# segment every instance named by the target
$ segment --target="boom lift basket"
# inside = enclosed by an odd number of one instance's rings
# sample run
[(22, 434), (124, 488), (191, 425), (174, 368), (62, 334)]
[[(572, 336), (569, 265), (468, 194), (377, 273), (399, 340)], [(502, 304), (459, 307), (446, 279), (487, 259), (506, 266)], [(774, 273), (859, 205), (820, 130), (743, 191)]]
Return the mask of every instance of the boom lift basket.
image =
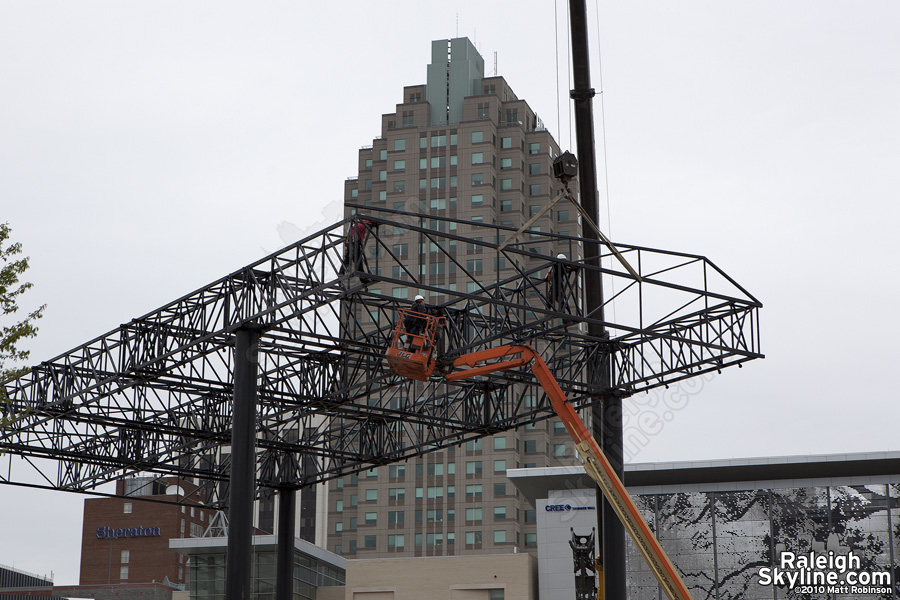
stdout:
[[(399, 309), (399, 315), (390, 344), (385, 355), (392, 374), (422, 381), (428, 381), (435, 368), (435, 359), (434, 355), (435, 343), (441, 328), (444, 324), (445, 318), (421, 313), (407, 309)], [(425, 324), (421, 333), (412, 334), (406, 331), (404, 325), (407, 317), (424, 320)]]

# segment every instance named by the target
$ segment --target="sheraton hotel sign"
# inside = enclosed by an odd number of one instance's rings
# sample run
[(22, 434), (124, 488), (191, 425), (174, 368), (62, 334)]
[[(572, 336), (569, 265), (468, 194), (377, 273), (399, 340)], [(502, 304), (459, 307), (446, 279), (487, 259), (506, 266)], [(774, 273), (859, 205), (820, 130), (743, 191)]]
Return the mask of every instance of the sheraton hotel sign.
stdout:
[(160, 527), (113, 528), (107, 527), (99, 527), (96, 531), (96, 539), (103, 539), (132, 538), (141, 537), (160, 537)]

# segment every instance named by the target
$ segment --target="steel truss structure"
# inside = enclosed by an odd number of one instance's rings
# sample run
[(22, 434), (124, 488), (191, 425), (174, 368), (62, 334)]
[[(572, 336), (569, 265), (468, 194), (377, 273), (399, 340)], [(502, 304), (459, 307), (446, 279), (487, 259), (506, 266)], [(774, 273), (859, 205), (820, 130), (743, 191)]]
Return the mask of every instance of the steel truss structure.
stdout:
[[(383, 357), (399, 307), (408, 306), (407, 294), (424, 293), (449, 321), (439, 349), (447, 357), (508, 343), (527, 343), (538, 348), (575, 407), (584, 407), (609, 394), (626, 396), (760, 357), (758, 301), (705, 257), (620, 244), (616, 246), (641, 275), (640, 283), (604, 254), (600, 269), (607, 298), (601, 310), (583, 315), (581, 283), (586, 267), (583, 261), (552, 258), (540, 252), (551, 244), (568, 248), (570, 258), (583, 254), (582, 238), (534, 231), (500, 251), (498, 245), (514, 228), (401, 211), (373, 210), (359, 205), (357, 215), (329, 227), (34, 368), (24, 378), (4, 383), (9, 401), (1, 409), (12, 424), (0, 434), (0, 482), (84, 492), (131, 474), (148, 473), (206, 482), (204, 503), (220, 507), (228, 502), (235, 333), (249, 327), (260, 334), (253, 356), (259, 374), (256, 431), (257, 484), (262, 488), (298, 488), (551, 417), (554, 411), (529, 373), (500, 372), (475, 383), (414, 382), (391, 376)], [(365, 214), (372, 228), (359, 257), (347, 241), (347, 232)], [(412, 231), (421, 242), (414, 253), (392, 241), (397, 234)], [(483, 261), (500, 265), (503, 279), (484, 281)], [(609, 338), (593, 339), (586, 333), (591, 322), (604, 324)], [(429, 273), (455, 271), (456, 291)], [(551, 269), (557, 281), (546, 281)]]

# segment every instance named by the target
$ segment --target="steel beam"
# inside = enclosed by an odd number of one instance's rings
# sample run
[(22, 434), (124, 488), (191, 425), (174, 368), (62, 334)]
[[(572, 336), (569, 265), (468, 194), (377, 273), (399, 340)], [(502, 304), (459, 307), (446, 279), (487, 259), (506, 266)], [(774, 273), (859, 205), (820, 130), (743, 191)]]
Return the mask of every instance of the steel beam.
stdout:
[(251, 571), (253, 502), (256, 495), (256, 415), (259, 341), (260, 331), (254, 327), (242, 327), (236, 331), (234, 349), (234, 391), (231, 454), (231, 466), (229, 508), (229, 532), (227, 546), (225, 600), (251, 600)]
[(277, 538), (276, 565), (275, 600), (293, 600), (294, 578), (294, 566), (296, 507), (296, 490), (292, 488), (280, 488), (278, 492), (279, 511), (278, 515)]

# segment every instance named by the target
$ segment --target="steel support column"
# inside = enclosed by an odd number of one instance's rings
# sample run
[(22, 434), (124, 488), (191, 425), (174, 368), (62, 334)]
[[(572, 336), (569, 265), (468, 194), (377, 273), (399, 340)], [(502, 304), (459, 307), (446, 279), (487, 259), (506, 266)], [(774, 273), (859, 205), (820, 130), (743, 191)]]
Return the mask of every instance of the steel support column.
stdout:
[[(573, 88), (571, 92), (575, 113), (580, 201), (587, 213), (599, 224), (596, 164), (592, 101), (595, 91), (591, 86), (586, 5), (585, 0), (570, 0), (570, 16), (572, 43)], [(624, 600), (626, 592), (625, 573), (625, 529), (605, 498), (598, 516), (602, 540), (601, 558), (604, 569), (604, 600)], [(602, 419), (593, 419), (592, 426), (594, 437), (599, 439), (601, 448), (619, 477), (624, 483), (624, 467), (621, 450), (621, 398), (612, 398), (608, 393), (603, 400), (601, 411)], [(586, 315), (604, 321), (602, 278), (599, 271), (589, 269), (585, 273), (585, 297)], [(585, 226), (582, 234), (585, 239), (585, 263), (592, 266), (600, 266), (600, 246), (597, 233)], [(589, 334), (597, 338), (608, 337), (604, 324), (589, 323)], [(612, 389), (608, 369), (602, 371), (603, 387)]]
[[(602, 506), (602, 520), (603, 526), (602, 551), (604, 574), (604, 599), (626, 600), (626, 564), (625, 545), (626, 535), (625, 528), (610, 503), (604, 499)], [(622, 397), (607, 393), (602, 404), (602, 428), (601, 448), (620, 478), (624, 483), (623, 472), (623, 434)]]
[(258, 362), (257, 357), (260, 332), (255, 328), (240, 328), (235, 335), (233, 366), (234, 380), (230, 486), (229, 493), (229, 529), (226, 564), (226, 600), (251, 600), (252, 523), (253, 502), (256, 495), (256, 466), (255, 453)]
[(292, 600), (293, 596), (294, 578), (293, 579), (294, 565), (296, 506), (296, 490), (292, 488), (283, 488), (278, 491), (279, 506), (276, 563), (276, 579), (275, 600)]

